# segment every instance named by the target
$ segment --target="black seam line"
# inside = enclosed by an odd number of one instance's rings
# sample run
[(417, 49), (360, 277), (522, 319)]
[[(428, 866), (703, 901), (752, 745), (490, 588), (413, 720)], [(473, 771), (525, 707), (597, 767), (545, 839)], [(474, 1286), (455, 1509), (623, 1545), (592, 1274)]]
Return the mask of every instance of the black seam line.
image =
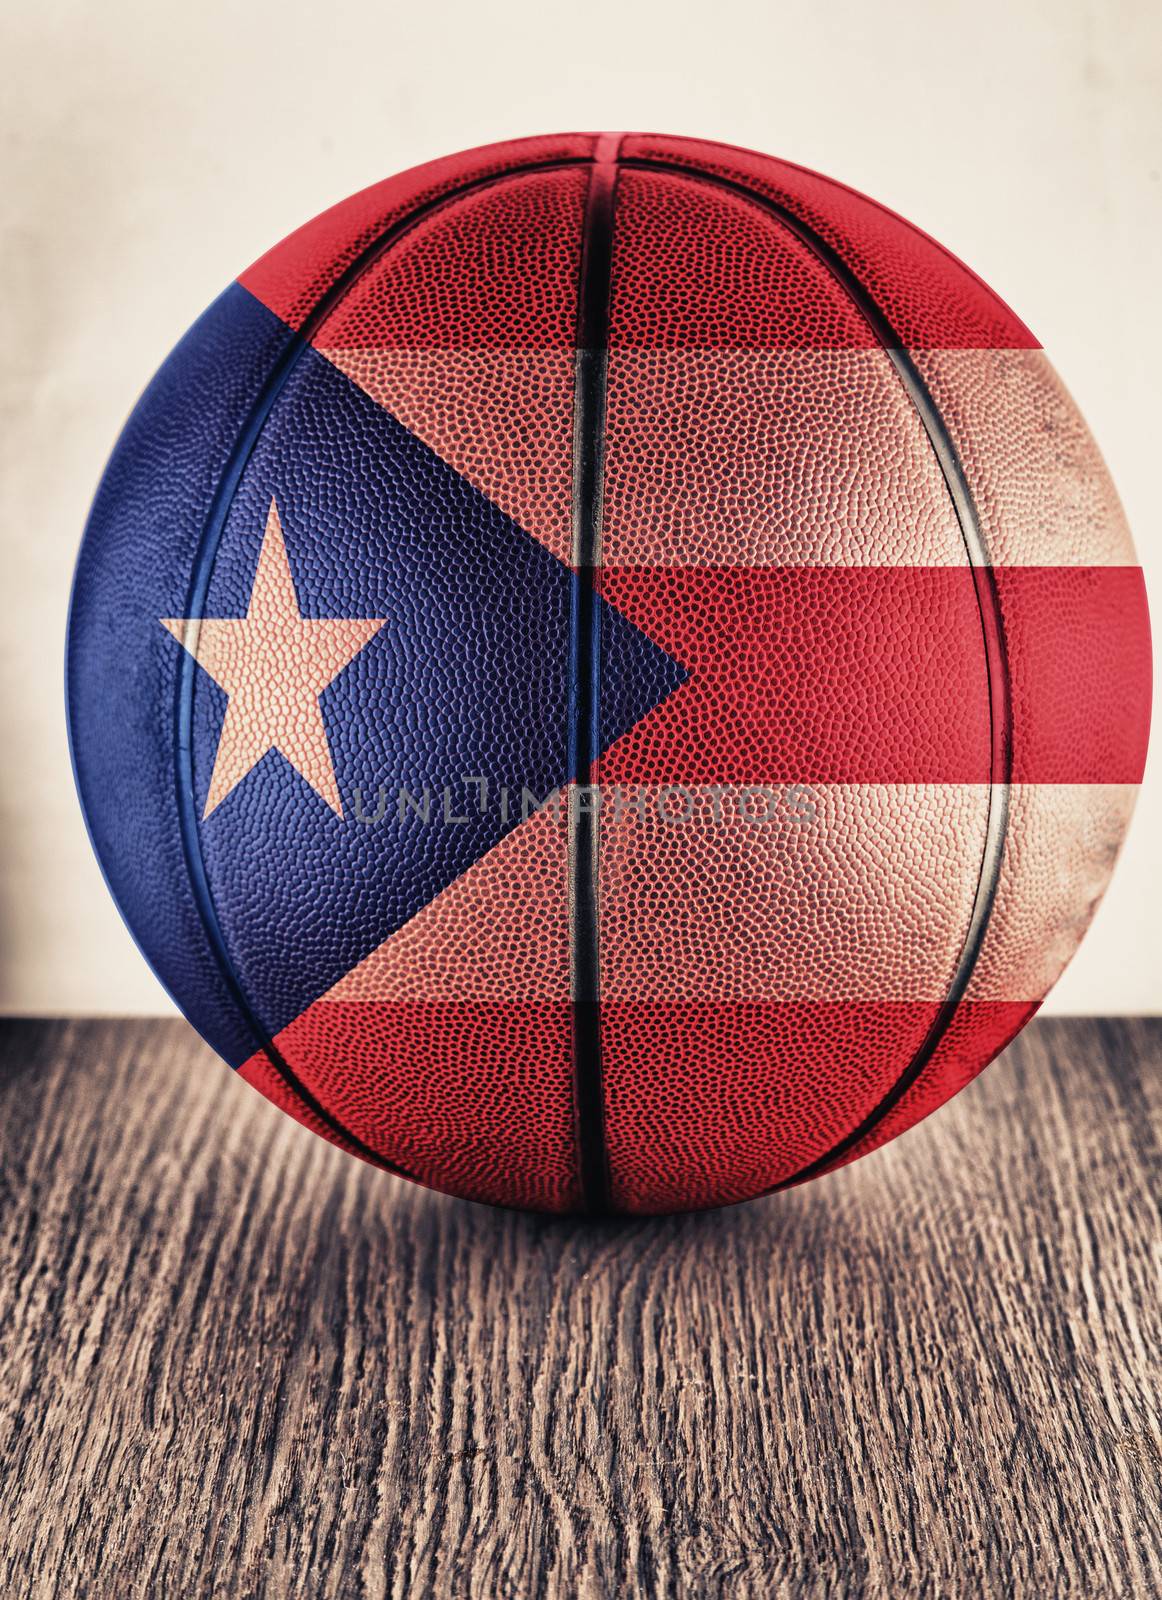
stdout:
[[(590, 155), (530, 163), (481, 176), (434, 196), (396, 220), (365, 247), (319, 299), (272, 367), (224, 466), (202, 530), (194, 560), (184, 615), (200, 618), (225, 523), (241, 478), (270, 412), (318, 326), (371, 266), (418, 223), (469, 194), (529, 173), (591, 166)], [(261, 1050), (284, 1082), (324, 1125), (366, 1159), (400, 1176), (421, 1182), (407, 1167), (394, 1163), (356, 1136), (319, 1102), (289, 1065), (253, 1009), (227, 950), (211, 892), (201, 848), (192, 767), (192, 711), (196, 663), (190, 652), (182, 651), (175, 694), (175, 773), (180, 834), (191, 890), (212, 953), (226, 989)]]
[(601, 135), (596, 141), (584, 217), (579, 279), (574, 386), (572, 516), (572, 559), (569, 673), (568, 771), (570, 776), (568, 825), (570, 961), (575, 1136), (583, 1204), (590, 1212), (603, 1213), (611, 1209), (611, 1187), (606, 1134), (600, 1020), (600, 967), (598, 887), (599, 825), (592, 783), (601, 746), (601, 639), (596, 577), (602, 560), (603, 486), (612, 247), (620, 135)]
[(971, 572), (983, 633), (990, 714), (990, 773), (987, 821), (978, 880), (966, 933), (945, 998), (911, 1061), (880, 1101), (857, 1127), (828, 1151), (772, 1189), (781, 1189), (814, 1177), (851, 1150), (877, 1126), (921, 1075), (953, 1020), (976, 966), (996, 900), (1008, 826), (1012, 767), (1012, 716), (1011, 687), (1002, 615), (995, 574), (980, 519), (959, 455), (940, 411), (912, 357), (866, 286), (822, 237), (781, 204), (733, 180), (661, 161), (626, 159), (625, 168), (659, 171), (726, 189), (750, 201), (778, 220), (816, 256), (849, 296), (877, 338), (920, 419), (941, 470), (958, 521)]

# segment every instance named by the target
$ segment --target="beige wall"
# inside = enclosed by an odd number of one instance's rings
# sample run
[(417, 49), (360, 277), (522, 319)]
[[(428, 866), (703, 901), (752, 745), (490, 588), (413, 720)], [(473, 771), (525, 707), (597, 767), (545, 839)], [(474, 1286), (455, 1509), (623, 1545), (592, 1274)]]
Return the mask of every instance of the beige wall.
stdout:
[[(330, 202), (394, 170), (477, 142), (564, 127), (640, 127), (701, 134), (768, 150), (838, 176), (904, 212), (964, 257), (1032, 323), (1081, 403), (1111, 463), (1161, 606), (1157, 487), (1162, 428), (1159, 297), (1162, 292), (1162, 11), (1153, 0), (959, 0), (952, 6), (905, 0), (802, 0), (792, 5), (588, 0), (562, 8), (541, 0), (441, 0), (436, 4), (127, 0), (4, 0), (3, 220), (2, 507), (4, 594), (0, 866), (3, 930), (0, 1006), (14, 1011), (149, 1010), (168, 1005), (122, 928), (92, 861), (72, 791), (62, 725), (61, 660), (67, 585), (88, 501), (121, 421), (165, 351), (216, 292), (265, 247)], [(1054, 996), (1058, 1010), (1135, 1011), (1159, 1008), (1162, 792), (1155, 760), (1115, 883), (1086, 944)]]

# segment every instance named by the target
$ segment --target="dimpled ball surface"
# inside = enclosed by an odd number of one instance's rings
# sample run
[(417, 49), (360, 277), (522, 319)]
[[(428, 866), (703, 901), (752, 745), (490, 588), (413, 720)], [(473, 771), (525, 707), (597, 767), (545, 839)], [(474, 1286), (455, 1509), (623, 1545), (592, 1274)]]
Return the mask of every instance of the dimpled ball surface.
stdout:
[(767, 156), (678, 137), (574, 134), (501, 144), (426, 165), (357, 194), (290, 235), (225, 290), (163, 365), (129, 421), (98, 493), (80, 557), (69, 633), (69, 714), (78, 786), (107, 880), (140, 946), (191, 1021), (250, 1083), (327, 1139), (414, 1180), (478, 1200), (557, 1211), (659, 1212), (739, 1201), (823, 1172), (890, 1140), (966, 1085), (1029, 1018), (1082, 937), (1116, 858), (1142, 772), (1149, 708), (1151, 655), (1143, 585), (1115, 491), (1080, 415), (1027, 327), (966, 268), (914, 226), (840, 184)]

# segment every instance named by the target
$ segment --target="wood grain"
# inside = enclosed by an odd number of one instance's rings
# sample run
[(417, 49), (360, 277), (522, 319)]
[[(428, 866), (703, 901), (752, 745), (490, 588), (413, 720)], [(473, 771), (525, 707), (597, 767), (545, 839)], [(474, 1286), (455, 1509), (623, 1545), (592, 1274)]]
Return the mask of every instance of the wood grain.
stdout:
[(1162, 1022), (1038, 1022), (978, 1083), (929, 1123), (857, 1166), (777, 1198), (703, 1216), (601, 1225), (500, 1213), (408, 1187), (340, 1154), (268, 1106), (178, 1023), (8, 1023), (0, 1041), (0, 1593), (9, 1596), (587, 1596), (626, 1595), (1143, 1596), (1162, 1591), (1159, 1158)]

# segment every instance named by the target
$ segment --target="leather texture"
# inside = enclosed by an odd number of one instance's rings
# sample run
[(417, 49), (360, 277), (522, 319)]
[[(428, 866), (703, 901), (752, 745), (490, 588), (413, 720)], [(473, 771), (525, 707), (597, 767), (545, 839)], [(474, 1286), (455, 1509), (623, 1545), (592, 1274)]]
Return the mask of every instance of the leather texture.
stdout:
[[(194, 678), (194, 772), (201, 854), (232, 968), (270, 1032), (283, 1028), (520, 824), (523, 791), (542, 799), (565, 783), (571, 571), (314, 350), (306, 350), (280, 394), (237, 485), (203, 606), (206, 617), (242, 617), (248, 611), (270, 499), (276, 496), (301, 605), (317, 618), (385, 619), (380, 629), (320, 698), (344, 814), (339, 818), (290, 761), (271, 752), (214, 812), (204, 815), (225, 712), (222, 691), (205, 671)], [(682, 668), (608, 607), (605, 622), (627, 660), (631, 697), (607, 717), (604, 740), (609, 744), (683, 680)], [(365, 823), (353, 810), (358, 786), (364, 815), (374, 818), (384, 792), (383, 817)], [(493, 790), (482, 810), (477, 776)], [(498, 803), (502, 786), (511, 794), (507, 817)]]
[(175, 754), (179, 652), (158, 619), (185, 615), (203, 528), (240, 436), (269, 379), (297, 342), (287, 326), (235, 284), (194, 325), (147, 387), (118, 442), (93, 504), (75, 575), (67, 645), (67, 701), (74, 770), (94, 849), (124, 918), (163, 984), (202, 1033), (231, 1063), (247, 1058), (259, 1042), (223, 973), (207, 933), (184, 851), (178, 812)]
[[(504, 144), (421, 167), (342, 202), (267, 254), (197, 324), (142, 397), (99, 490), (78, 567), (69, 638), (69, 713), (78, 783), (97, 852), (130, 928), (188, 1016), (234, 1066), (284, 1109), (354, 1153), (454, 1194), (559, 1212), (585, 1209), (577, 1073), (597, 1067), (611, 1205), (634, 1213), (736, 1202), (851, 1159), (903, 1131), (971, 1080), (1034, 1011), (1089, 924), (1128, 822), (1146, 748), (1151, 664), (1144, 590), (1117, 497), (1084, 422), (1027, 329), (970, 271), (902, 219), (828, 179), (753, 153), (665, 136), (577, 134)], [(603, 366), (597, 644), (599, 747), (586, 790), (567, 789), (580, 591), (591, 575), (573, 570), (579, 451), (575, 418), (583, 248), (595, 157), (616, 163)], [(576, 945), (574, 807), (599, 806), (595, 876), (599, 1062), (581, 1062), (571, 993)], [(999, 631), (984, 627), (980, 564), (962, 523), (965, 495), (977, 520)], [(998, 661), (1011, 741), (998, 769)]]

